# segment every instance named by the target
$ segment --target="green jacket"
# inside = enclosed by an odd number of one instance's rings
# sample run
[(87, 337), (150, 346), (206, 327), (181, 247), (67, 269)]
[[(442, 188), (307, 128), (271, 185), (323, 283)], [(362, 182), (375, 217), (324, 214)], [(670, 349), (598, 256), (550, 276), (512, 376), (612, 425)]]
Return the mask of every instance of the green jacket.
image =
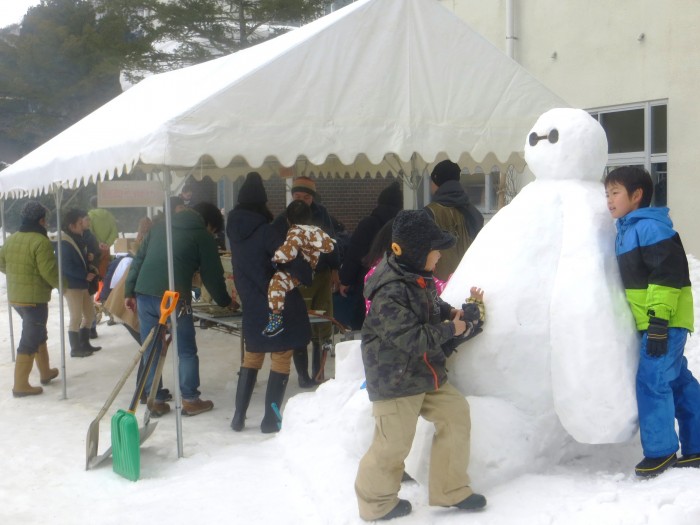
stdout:
[(105, 209), (93, 209), (88, 212), (90, 219), (90, 229), (99, 242), (105, 243), (106, 245), (111, 246), (115, 241), (118, 236), (118, 229), (116, 221), (112, 213)]
[[(172, 223), (173, 237), (173, 257), (175, 290), (180, 293), (181, 300), (190, 303), (192, 294), (192, 279), (195, 272), (199, 271), (204, 285), (218, 305), (227, 306), (232, 301), (225, 284), (223, 267), (221, 263), (215, 238), (206, 228), (202, 217), (194, 210), (188, 209), (173, 215)], [(168, 274), (166, 228), (165, 219), (155, 224), (141, 245), (131, 265), (125, 286), (125, 297), (133, 297), (136, 293), (160, 297), (168, 288)]]
[(10, 236), (0, 250), (0, 270), (7, 275), (7, 282), (8, 298), (11, 303), (20, 304), (31, 304), (48, 303), (51, 298), (51, 292), (53, 288), (58, 288), (58, 267), (52, 244), (46, 235), (37, 231), (20, 231)]

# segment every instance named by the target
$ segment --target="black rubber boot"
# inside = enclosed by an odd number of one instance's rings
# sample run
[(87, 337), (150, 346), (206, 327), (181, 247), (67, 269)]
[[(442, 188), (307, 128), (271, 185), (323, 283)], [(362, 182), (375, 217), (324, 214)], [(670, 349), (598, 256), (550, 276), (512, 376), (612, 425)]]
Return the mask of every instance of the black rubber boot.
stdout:
[(308, 369), (308, 353), (306, 347), (303, 348), (295, 348), (293, 354), (293, 359), (298, 378), (300, 388), (312, 388), (318, 384), (309, 376)]
[[(261, 425), (261, 429), (262, 433), (274, 433), (279, 431), (281, 427), (281, 406), (283, 401), (286, 388), (288, 381), (289, 375), (271, 371), (269, 376), (265, 399), (265, 413)], [(273, 403), (276, 409), (273, 407)]]
[(316, 383), (321, 366), (321, 346), (319, 342), (315, 341), (312, 344), (313, 349), (312, 352), (312, 373), (311, 377)]
[(257, 378), (258, 370), (251, 368), (241, 368), (238, 380), (235, 402), (235, 411), (231, 423), (231, 427), (234, 431), (238, 432), (242, 431), (245, 426), (246, 413), (248, 408)]
[(71, 350), (71, 357), (86, 357), (92, 355), (93, 352), (84, 348), (80, 340), (80, 336), (79, 332), (68, 331), (68, 337)]
[(96, 321), (93, 321), (93, 323), (90, 329), (90, 334), (89, 338), (91, 339), (95, 339), (99, 337), (98, 336), (96, 328)]
[(80, 328), (79, 333), (79, 338), (81, 346), (86, 350), (91, 352), (95, 352), (103, 348), (99, 346), (93, 347), (90, 343), (90, 328)]

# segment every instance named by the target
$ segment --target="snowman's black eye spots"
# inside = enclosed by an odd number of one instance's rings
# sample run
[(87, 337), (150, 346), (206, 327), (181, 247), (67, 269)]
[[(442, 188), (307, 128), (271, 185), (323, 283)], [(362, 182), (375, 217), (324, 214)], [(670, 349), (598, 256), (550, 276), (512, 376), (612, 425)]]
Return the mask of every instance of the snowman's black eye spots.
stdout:
[(558, 130), (555, 128), (550, 131), (548, 135), (539, 136), (535, 131), (531, 133), (528, 138), (530, 146), (535, 146), (541, 140), (547, 140), (551, 143), (554, 144), (558, 142), (559, 136)]

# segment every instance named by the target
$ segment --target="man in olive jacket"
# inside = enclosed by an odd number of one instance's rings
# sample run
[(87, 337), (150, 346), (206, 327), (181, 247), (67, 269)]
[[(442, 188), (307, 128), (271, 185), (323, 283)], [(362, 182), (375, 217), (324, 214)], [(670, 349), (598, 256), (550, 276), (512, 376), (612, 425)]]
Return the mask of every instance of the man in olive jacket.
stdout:
[(13, 395), (19, 397), (42, 394), (42, 387), (32, 387), (28, 380), (35, 358), (40, 372), (41, 383), (45, 385), (58, 376), (58, 370), (50, 367), (47, 346), (47, 332), (48, 306), (53, 288), (57, 288), (59, 283), (57, 263), (52, 244), (48, 238), (46, 227), (46, 208), (37, 201), (28, 201), (20, 212), (22, 221), (19, 231), (9, 237), (0, 249), (0, 270), (7, 275), (7, 289), (9, 302), (22, 318), (22, 333), (17, 350), (14, 378)]
[[(224, 274), (214, 234), (223, 228), (223, 216), (217, 207), (209, 203), (199, 203), (193, 208), (183, 208), (174, 214), (172, 219), (174, 279), (175, 289), (180, 295), (178, 306), (177, 334), (180, 386), (183, 401), (182, 414), (192, 416), (213, 409), (213, 402), (200, 399), (200, 385), (199, 364), (191, 304), (193, 275), (199, 270), (204, 285), (216, 303), (221, 306), (231, 306), (232, 300), (225, 285)], [(168, 288), (166, 229), (165, 219), (155, 223), (139, 249), (130, 267), (125, 286), (125, 305), (128, 309), (137, 311), (140, 325), (141, 340), (145, 341), (152, 328), (157, 324), (160, 316), (160, 304), (164, 293)], [(166, 402), (168, 393), (160, 388), (150, 414), (157, 416), (167, 413), (171, 408)], [(155, 369), (151, 367), (145, 387), (146, 394), (150, 393)], [(141, 362), (146, 363), (148, 355), (144, 354)]]

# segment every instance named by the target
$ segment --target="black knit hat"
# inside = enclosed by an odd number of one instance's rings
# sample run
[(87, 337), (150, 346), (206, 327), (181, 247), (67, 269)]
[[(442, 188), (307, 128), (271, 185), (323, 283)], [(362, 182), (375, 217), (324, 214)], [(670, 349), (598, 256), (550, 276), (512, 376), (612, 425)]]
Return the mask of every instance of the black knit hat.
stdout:
[(433, 169), (430, 176), (432, 181), (438, 186), (440, 186), (446, 182), (452, 180), (459, 181), (461, 169), (459, 165), (449, 160), (443, 160), (437, 164)]
[(239, 191), (238, 198), (238, 204), (263, 204), (267, 203), (267, 197), (265, 189), (263, 185), (262, 178), (258, 172), (252, 172), (248, 173), (244, 182)]
[(384, 205), (399, 209), (403, 208), (403, 199), (401, 186), (398, 181), (394, 181), (388, 186), (382, 190), (378, 197), (377, 203), (380, 205)]
[(394, 220), (392, 228), (392, 250), (396, 255), (399, 262), (419, 271), (424, 270), (428, 255), (433, 250), (440, 250), (452, 247), (456, 242), (455, 237), (448, 232), (441, 230), (425, 210), (403, 210), (398, 213)]
[(20, 213), (21, 218), (23, 223), (38, 223), (41, 219), (45, 217), (47, 213), (47, 208), (37, 201), (31, 200), (25, 204)]

